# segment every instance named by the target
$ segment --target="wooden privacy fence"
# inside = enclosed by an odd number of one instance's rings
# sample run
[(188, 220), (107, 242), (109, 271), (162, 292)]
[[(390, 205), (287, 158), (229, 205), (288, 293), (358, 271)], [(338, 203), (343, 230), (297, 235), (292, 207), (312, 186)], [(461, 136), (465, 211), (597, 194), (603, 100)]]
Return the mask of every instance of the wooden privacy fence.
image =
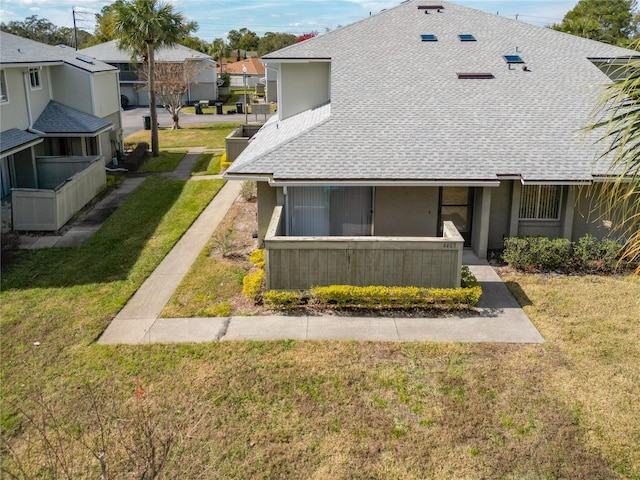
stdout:
[(276, 206), (265, 239), (265, 272), (267, 289), (284, 290), (307, 289), (313, 286), (322, 286), (342, 284), (361, 286), (371, 285), (452, 288), (459, 287), (462, 263), (462, 252), (464, 241), (452, 222), (444, 222), (443, 237), (391, 237), (387, 236), (349, 237), (294, 237), (282, 235), (282, 206)]

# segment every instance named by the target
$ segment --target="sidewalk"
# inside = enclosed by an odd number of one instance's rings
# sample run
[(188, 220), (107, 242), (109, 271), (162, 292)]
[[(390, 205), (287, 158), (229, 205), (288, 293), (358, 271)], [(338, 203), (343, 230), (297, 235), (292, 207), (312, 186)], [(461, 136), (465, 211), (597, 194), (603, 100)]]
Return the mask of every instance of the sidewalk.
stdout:
[[(131, 344), (249, 340), (286, 340), (424, 341), (532, 343), (543, 343), (544, 340), (491, 266), (469, 251), (465, 251), (463, 261), (480, 281), (483, 291), (476, 316), (452, 316), (428, 318), (324, 315), (312, 316), (291, 316), (281, 315), (217, 318), (160, 318), (161, 312), (233, 203), (240, 193), (241, 182), (227, 182), (174, 247), (114, 319), (98, 340), (98, 344)], [(70, 246), (82, 244), (98, 230), (101, 224), (146, 177), (127, 178), (119, 188), (111, 193), (77, 221), (63, 236), (21, 237), (22, 248), (39, 248), (55, 246)], [(189, 174), (203, 149), (190, 149), (174, 171), (166, 175), (170, 178), (185, 180), (199, 180)]]

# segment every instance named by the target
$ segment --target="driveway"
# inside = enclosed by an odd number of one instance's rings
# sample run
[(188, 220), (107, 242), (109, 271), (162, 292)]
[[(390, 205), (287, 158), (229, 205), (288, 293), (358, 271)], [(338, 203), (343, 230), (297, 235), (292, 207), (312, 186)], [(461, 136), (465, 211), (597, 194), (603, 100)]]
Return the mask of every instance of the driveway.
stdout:
[[(149, 115), (149, 107), (135, 107), (126, 109), (121, 111), (122, 117), (122, 127), (124, 130), (123, 138), (144, 128), (144, 123), (143, 116)], [(203, 123), (230, 122), (245, 122), (245, 114), (224, 114), (220, 115), (212, 114), (197, 115), (184, 113), (180, 112), (180, 125)], [(161, 107), (157, 108), (159, 127), (170, 127), (172, 123), (171, 117), (167, 111)], [(255, 115), (249, 114), (247, 118), (249, 123), (255, 122)], [(259, 115), (258, 120), (263, 121), (264, 117)]]

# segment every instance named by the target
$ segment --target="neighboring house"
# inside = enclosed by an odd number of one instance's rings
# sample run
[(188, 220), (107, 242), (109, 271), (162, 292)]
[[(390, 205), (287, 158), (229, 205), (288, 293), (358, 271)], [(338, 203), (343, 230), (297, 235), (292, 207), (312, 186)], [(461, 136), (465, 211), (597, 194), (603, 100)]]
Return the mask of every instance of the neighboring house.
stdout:
[[(203, 100), (214, 100), (218, 98), (218, 93), (216, 81), (216, 62), (208, 55), (178, 44), (171, 47), (167, 47), (157, 50), (155, 57), (156, 63), (184, 63), (192, 76), (184, 100), (185, 104)], [(130, 106), (149, 106), (149, 99), (145, 77), (139, 71), (142, 66), (142, 59), (133, 62), (129, 53), (118, 48), (115, 40), (79, 50), (79, 52), (116, 67), (120, 70), (120, 86), (121, 94), (125, 96)]]
[(265, 84), (265, 68), (260, 58), (247, 58), (247, 59), (232, 63), (224, 66), (224, 73), (228, 73), (230, 77), (230, 87), (243, 87), (245, 84), (245, 74), (242, 67), (246, 67), (246, 83), (248, 88), (255, 88), (257, 83)]
[(0, 31), (0, 167), (2, 210), (2, 230), (57, 230), (94, 197), (106, 180), (105, 167), (121, 148), (121, 124), (117, 69), (104, 63), (94, 60), (68, 48), (50, 46)]
[(445, 2), (411, 0), (379, 14), (262, 57), (268, 69), (278, 70), (278, 113), (257, 134), (225, 174), (225, 178), (258, 180), (259, 238), (266, 248), (268, 288), (297, 288), (334, 283), (457, 286), (463, 244), (484, 259), (490, 249), (501, 249), (504, 237), (534, 235), (576, 239), (588, 233), (604, 238), (610, 220), (593, 211), (592, 200), (607, 166), (594, 163), (605, 149), (596, 143), (600, 135), (582, 133), (600, 99), (601, 85), (611, 83), (605, 72), (639, 53)]

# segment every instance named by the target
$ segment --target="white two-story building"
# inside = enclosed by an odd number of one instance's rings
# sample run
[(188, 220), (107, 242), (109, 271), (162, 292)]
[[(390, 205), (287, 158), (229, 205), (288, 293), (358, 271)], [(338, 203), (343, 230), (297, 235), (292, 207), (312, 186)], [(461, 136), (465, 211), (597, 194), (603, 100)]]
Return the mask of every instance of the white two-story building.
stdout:
[(2, 230), (39, 231), (56, 231), (93, 198), (106, 181), (105, 167), (122, 147), (118, 75), (117, 68), (83, 55), (67, 47), (50, 46), (0, 31), (0, 193), (2, 201)]

